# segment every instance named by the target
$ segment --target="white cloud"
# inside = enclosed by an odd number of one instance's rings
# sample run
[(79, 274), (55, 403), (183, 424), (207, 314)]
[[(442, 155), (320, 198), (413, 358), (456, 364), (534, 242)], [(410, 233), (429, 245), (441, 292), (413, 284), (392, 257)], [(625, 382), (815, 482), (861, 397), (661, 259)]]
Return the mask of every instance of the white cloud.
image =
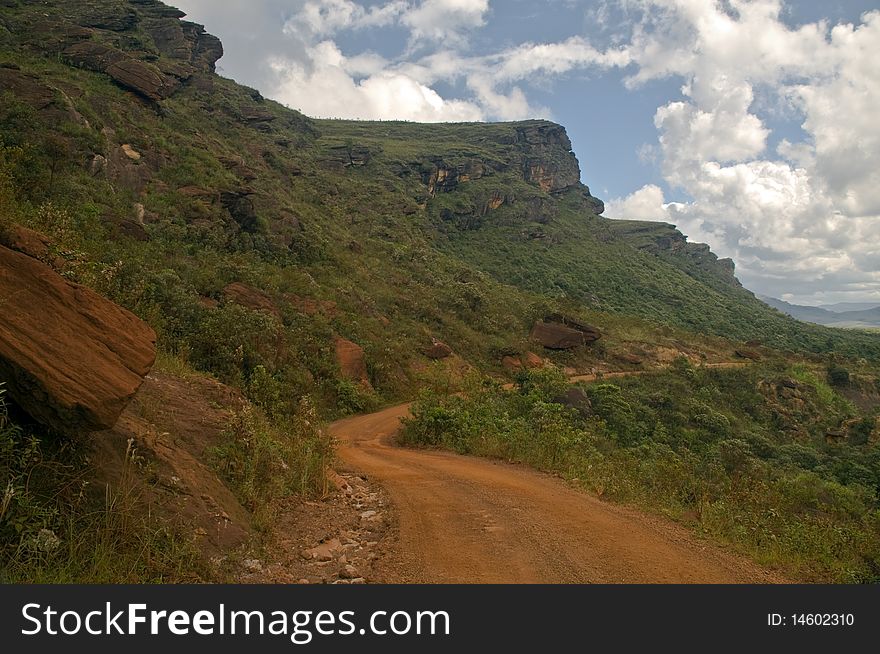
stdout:
[(653, 221), (665, 221), (669, 219), (662, 189), (655, 184), (644, 186), (625, 198), (617, 198), (606, 203), (605, 215), (610, 218)]
[(309, 0), (285, 27), (288, 32), (305, 29), (318, 36), (327, 36), (344, 29), (361, 29), (388, 26), (398, 20), (401, 15), (409, 9), (409, 3), (401, 0), (395, 0), (382, 5), (366, 8), (362, 5), (351, 0)]
[(401, 22), (411, 29), (413, 41), (425, 39), (432, 41), (459, 41), (461, 31), (470, 30), (484, 25), (486, 15), (489, 10), (489, 0), (425, 0), (421, 3), (409, 9), (403, 14)]
[[(299, 109), (308, 115), (328, 117), (380, 120), (392, 118), (425, 122), (450, 121), (474, 121), (483, 119), (482, 110), (473, 103), (457, 100), (446, 100), (429, 87), (406, 75), (381, 68), (379, 59), (361, 58), (353, 62), (345, 57), (332, 41), (324, 41), (308, 49), (309, 65), (284, 59), (275, 59), (271, 64), (280, 81), (274, 95), (280, 101)], [(370, 69), (371, 74), (359, 82), (354, 79), (351, 73)]]
[(495, 73), (498, 78), (505, 80), (521, 80), (540, 74), (560, 75), (575, 69), (582, 69), (590, 66), (609, 67), (624, 67), (630, 62), (629, 53), (623, 49), (610, 49), (604, 52), (597, 51), (585, 38), (575, 36), (558, 43), (545, 43), (541, 44), (527, 43), (500, 53), (494, 58), (498, 64)]
[[(643, 16), (626, 51), (637, 67), (626, 83), (632, 88), (653, 79), (671, 76), (683, 78), (682, 99), (659, 107), (655, 115), (660, 166), (667, 184), (691, 199), (684, 203), (668, 203), (657, 186), (646, 186), (627, 197), (611, 200), (606, 215), (675, 222), (694, 240), (707, 241), (722, 255), (735, 257), (741, 276), (760, 290), (807, 301), (833, 294), (845, 300), (848, 295), (880, 297), (880, 274), (876, 265), (880, 248), (880, 133), (874, 124), (874, 109), (880, 102), (880, 70), (871, 63), (880, 46), (880, 12), (867, 13), (860, 24), (830, 26), (821, 22), (792, 29), (781, 20), (782, 3), (777, 0), (729, 0), (729, 10), (714, 0), (638, 0)], [(781, 140), (775, 156), (765, 150), (770, 133), (753, 98), (759, 89), (800, 120), (807, 137), (796, 142)]]
[[(628, 55), (622, 50), (600, 52), (579, 36), (549, 44), (526, 43), (486, 55), (469, 55), (464, 35), (483, 24), (490, 9), (489, 0), (427, 0), (417, 3), (395, 0), (367, 8), (350, 0), (309, 0), (283, 27), (291, 39), (303, 42), (303, 54), (295, 58), (274, 56), (270, 65), (276, 76), (272, 97), (315, 117), (436, 121), (514, 120), (550, 116), (549, 109), (531, 104), (519, 81), (533, 81), (537, 76), (556, 77), (570, 71), (595, 66), (626, 65)], [(400, 61), (390, 61), (370, 51), (346, 56), (333, 38), (340, 31), (393, 25), (408, 31), (411, 45)], [(463, 80), (469, 98), (443, 98), (434, 87), (439, 83), (456, 83)], [(416, 45), (430, 50), (416, 60), (411, 56)]]

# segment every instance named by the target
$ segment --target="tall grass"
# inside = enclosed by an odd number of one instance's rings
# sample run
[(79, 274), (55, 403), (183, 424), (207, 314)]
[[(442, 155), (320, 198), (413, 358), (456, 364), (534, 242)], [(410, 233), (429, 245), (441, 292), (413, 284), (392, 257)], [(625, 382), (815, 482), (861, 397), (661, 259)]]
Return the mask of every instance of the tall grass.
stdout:
[(128, 444), (121, 476), (117, 483), (99, 485), (88, 482), (87, 447), (58, 436), (34, 433), (11, 422), (0, 389), (0, 487), (4, 488), (0, 502), (0, 581), (7, 583), (134, 583), (196, 581), (205, 579), (208, 574), (193, 543), (173, 531), (168, 524), (150, 511), (146, 501), (146, 491), (134, 469), (141, 462), (132, 443)]
[(305, 398), (300, 401), (298, 413), (285, 419), (270, 421), (262, 410), (248, 404), (232, 414), (223, 435), (221, 443), (210, 451), (214, 466), (229, 483), (241, 502), (254, 516), (255, 526), (264, 530), (271, 525), (278, 507), (277, 501), (288, 496), (320, 496), (326, 494), (328, 487), (327, 470), (333, 455), (333, 442), (329, 435), (321, 428), (317, 413), (309, 400)]

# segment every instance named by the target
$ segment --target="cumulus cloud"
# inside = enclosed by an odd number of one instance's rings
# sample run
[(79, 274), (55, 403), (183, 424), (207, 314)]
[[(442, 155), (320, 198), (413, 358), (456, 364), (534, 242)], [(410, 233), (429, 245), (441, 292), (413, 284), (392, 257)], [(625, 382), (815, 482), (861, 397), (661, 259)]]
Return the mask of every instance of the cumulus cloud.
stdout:
[[(367, 7), (351, 0), (309, 0), (285, 22), (284, 31), (293, 40), (303, 44), (296, 57), (273, 56), (268, 63), (275, 76), (270, 95), (312, 116), (365, 119), (401, 119), (433, 122), (442, 121), (511, 120), (550, 116), (550, 109), (531, 103), (519, 82), (556, 77), (576, 69), (627, 64), (627, 53), (622, 50), (600, 52), (579, 36), (557, 43), (523, 43), (494, 53), (478, 55), (468, 54), (467, 34), (483, 25), (490, 10), (489, 0), (423, 0), (419, 3), (396, 0)], [(369, 51), (346, 57), (337, 43), (340, 33), (368, 28), (394, 28), (406, 32), (409, 45), (398, 60), (389, 60)], [(458, 84), (466, 91), (466, 98), (445, 98), (435, 88), (439, 83)]]
[[(880, 248), (880, 133), (872, 125), (871, 110), (880, 100), (880, 71), (869, 62), (880, 45), (880, 12), (865, 13), (860, 24), (829, 25), (819, 22), (794, 29), (783, 23), (781, 1), (646, 0), (637, 3), (644, 12), (627, 50), (637, 69), (626, 81), (632, 88), (657, 77), (681, 77), (683, 100), (670, 101), (656, 110), (659, 161), (665, 179), (674, 194), (683, 193), (689, 200), (670, 204), (659, 187), (647, 186), (608, 203), (607, 216), (676, 222), (694, 239), (709, 242), (720, 254), (736, 258), (741, 277), (760, 291), (809, 302), (819, 298), (880, 297), (880, 274), (876, 265)], [(788, 106), (808, 138), (795, 143), (782, 139), (775, 152), (767, 152), (769, 132), (754, 101), (756, 91), (778, 96), (780, 106)]]
[[(483, 119), (482, 109), (470, 102), (444, 99), (434, 90), (411, 77), (385, 68), (381, 59), (360, 57), (353, 60), (346, 58), (332, 41), (324, 41), (308, 49), (309, 64), (282, 58), (275, 59), (270, 63), (280, 82), (274, 95), (280, 101), (299, 109), (308, 115), (378, 120), (391, 118), (425, 122), (450, 121), (474, 121)], [(368, 76), (358, 81), (352, 75), (369, 71)]]
[(489, 10), (489, 0), (425, 0), (420, 4), (412, 7), (403, 14), (402, 23), (411, 29), (413, 40), (427, 39), (434, 41), (459, 41), (461, 32), (482, 26), (485, 21), (485, 16)]
[(362, 29), (387, 26), (396, 21), (408, 8), (408, 2), (397, 0), (381, 5), (368, 8), (350, 0), (309, 0), (285, 27), (285, 31), (290, 32), (296, 29), (305, 29), (319, 36), (329, 35), (343, 29)]

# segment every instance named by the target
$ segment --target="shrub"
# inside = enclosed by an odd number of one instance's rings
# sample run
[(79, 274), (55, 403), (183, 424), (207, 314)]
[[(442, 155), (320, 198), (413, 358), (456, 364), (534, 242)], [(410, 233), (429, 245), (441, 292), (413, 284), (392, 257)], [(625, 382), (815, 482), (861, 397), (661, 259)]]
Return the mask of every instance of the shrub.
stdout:
[(273, 425), (259, 409), (249, 404), (233, 414), (222, 436), (222, 443), (211, 450), (210, 455), (216, 468), (230, 483), (243, 505), (253, 512), (258, 526), (267, 528), (278, 509), (277, 500), (290, 495), (320, 495), (326, 492), (326, 470), (332, 457), (332, 440), (320, 427), (316, 411), (309, 400), (304, 398), (300, 402), (297, 413), (280, 426)]
[(850, 381), (850, 372), (845, 368), (836, 364), (832, 364), (828, 370), (828, 378), (829, 382), (832, 386), (839, 387), (848, 385)]

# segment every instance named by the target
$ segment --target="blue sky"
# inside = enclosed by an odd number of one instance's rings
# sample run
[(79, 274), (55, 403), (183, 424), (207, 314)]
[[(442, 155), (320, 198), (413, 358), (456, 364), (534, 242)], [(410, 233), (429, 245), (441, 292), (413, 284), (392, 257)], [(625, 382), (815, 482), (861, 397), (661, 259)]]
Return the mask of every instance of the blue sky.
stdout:
[(672, 221), (694, 241), (708, 242), (719, 255), (734, 257), (740, 278), (751, 290), (806, 304), (880, 299), (880, 133), (872, 118), (880, 101), (880, 73), (871, 60), (880, 49), (880, 12), (869, 1), (787, 2), (780, 0), (546, 0), (257, 0), (243, 1), (179, 0), (177, 5), (223, 40), (227, 55), (220, 61), (221, 72), (311, 116), (432, 121), (499, 120), (545, 117), (565, 124), (581, 163), (583, 180), (607, 204), (606, 217)]

